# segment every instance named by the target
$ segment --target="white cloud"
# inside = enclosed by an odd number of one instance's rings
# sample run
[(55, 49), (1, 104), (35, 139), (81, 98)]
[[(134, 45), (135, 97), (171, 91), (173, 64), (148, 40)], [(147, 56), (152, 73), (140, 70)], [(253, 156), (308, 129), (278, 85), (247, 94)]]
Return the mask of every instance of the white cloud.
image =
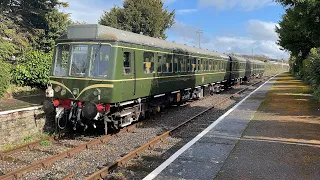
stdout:
[(80, 0), (82, 1), (76, 0), (67, 0), (65, 1), (69, 3), (69, 7), (65, 8), (62, 8), (62, 12), (63, 11), (67, 13), (70, 13), (71, 18), (73, 21), (77, 21), (89, 23), (98, 23), (98, 21), (105, 11), (109, 11), (114, 5), (118, 5), (118, 6), (122, 5), (122, 0), (111, 0), (105, 1), (101, 0), (95, 1), (93, 4), (92, 0)]
[[(278, 24), (271, 22), (265, 22), (257, 20), (250, 20), (246, 23), (247, 37), (221, 36), (213, 37), (205, 33), (201, 35), (201, 48), (213, 50), (223, 53), (232, 53), (245, 54), (252, 55), (252, 50), (255, 55), (264, 55), (268, 56), (272, 58), (286, 58), (289, 56), (287, 52), (280, 50), (280, 46), (276, 44), (278, 37), (273, 28)], [(171, 41), (173, 40), (178, 43), (185, 44), (192, 46), (198, 46), (198, 35), (195, 30), (199, 29), (193, 25), (185, 24), (183, 22), (177, 21), (175, 25), (167, 32), (173, 36), (168, 35)]]
[(178, 14), (184, 14), (198, 12), (198, 9), (179, 9), (175, 11), (177, 15)]
[(223, 10), (236, 8), (242, 10), (249, 11), (267, 6), (276, 5), (276, 3), (272, 0), (199, 0), (199, 6), (202, 7), (214, 7), (218, 10)]
[(278, 36), (276, 32), (275, 31), (275, 27), (279, 25), (278, 24), (273, 22), (267, 22), (256, 20), (249, 20), (247, 24), (246, 23), (246, 27), (249, 37), (258, 40), (270, 40), (274, 41), (278, 40)]
[[(185, 39), (188, 39), (189, 42), (196, 43), (198, 42), (198, 34), (195, 32), (199, 29), (196, 26), (188, 24), (184, 24), (183, 22), (179, 21), (176, 20), (175, 24), (167, 31), (173, 34), (181, 37)], [(210, 37), (207, 36), (202, 34), (201, 37), (201, 43), (206, 43), (210, 42)]]

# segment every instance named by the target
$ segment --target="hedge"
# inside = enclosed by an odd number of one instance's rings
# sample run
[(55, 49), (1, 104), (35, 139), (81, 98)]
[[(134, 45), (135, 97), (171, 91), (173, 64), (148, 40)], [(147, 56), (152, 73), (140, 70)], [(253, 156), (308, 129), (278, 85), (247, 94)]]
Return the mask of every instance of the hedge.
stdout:
[(42, 89), (45, 88), (49, 80), (49, 76), (51, 65), (52, 57), (52, 53), (46, 53), (39, 51), (30, 51), (29, 53), (25, 54), (21, 57), (22, 62), (18, 62), (11, 70), (12, 80), (13, 83), (18, 85), (19, 86), (28, 86), (40, 88)]
[(6, 93), (7, 90), (10, 84), (10, 78), (11, 80), (10, 71), (10, 65), (2, 60), (0, 58), (0, 73), (1, 71), (0, 76), (0, 97), (3, 97), (4, 93)]

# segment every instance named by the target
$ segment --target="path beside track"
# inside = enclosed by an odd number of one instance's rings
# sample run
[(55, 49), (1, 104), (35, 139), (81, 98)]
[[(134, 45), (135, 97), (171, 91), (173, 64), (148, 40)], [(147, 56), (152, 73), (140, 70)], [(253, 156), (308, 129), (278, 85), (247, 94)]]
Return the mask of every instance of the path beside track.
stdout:
[(256, 113), (243, 134), (240, 140), (217, 175), (215, 179), (319, 179), (320, 175), (320, 103), (311, 98), (311, 89), (300, 81), (295, 79), (288, 74), (283, 74), (277, 78), (275, 83)]
[(283, 74), (263, 86), (249, 98), (241, 103), (235, 108), (220, 118), (213, 124), (194, 139), (190, 142), (188, 147), (183, 147), (144, 179), (177, 179), (181, 178), (186, 179), (296, 179), (317, 179), (320, 175), (320, 156), (319, 152), (320, 144), (320, 104), (312, 99), (309, 87), (305, 85), (300, 81), (293, 78), (288, 74)]

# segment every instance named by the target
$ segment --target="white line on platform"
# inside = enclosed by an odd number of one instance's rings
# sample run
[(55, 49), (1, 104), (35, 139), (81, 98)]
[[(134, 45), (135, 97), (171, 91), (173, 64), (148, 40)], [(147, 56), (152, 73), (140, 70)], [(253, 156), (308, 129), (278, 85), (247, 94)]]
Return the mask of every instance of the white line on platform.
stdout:
[(194, 144), (202, 137), (206, 134), (220, 122), (228, 115), (239, 106), (247, 99), (258, 90), (267, 83), (275, 77), (278, 75), (276, 75), (261, 85), (247, 96), (229, 110), (224, 114), (221, 116), (214, 122), (208, 127), (181, 148), (170, 157), (153, 171), (144, 178), (143, 180), (151, 180), (155, 178), (158, 175), (168, 166), (184, 152), (188, 149)]
[(15, 113), (17, 112), (28, 111), (40, 109), (42, 106), (33, 106), (35, 107), (31, 107), (19, 109), (14, 110), (4, 111), (0, 112), (0, 115), (5, 115)]

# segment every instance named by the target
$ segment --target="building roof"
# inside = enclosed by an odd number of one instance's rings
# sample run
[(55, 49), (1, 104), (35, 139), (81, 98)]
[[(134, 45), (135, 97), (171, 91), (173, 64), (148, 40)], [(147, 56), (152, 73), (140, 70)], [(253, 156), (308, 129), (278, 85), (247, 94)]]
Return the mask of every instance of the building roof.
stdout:
[(229, 59), (229, 56), (224, 54), (212, 51), (197, 48), (172, 42), (170, 42), (160, 39), (147, 36), (126, 31), (116, 29), (111, 27), (95, 24), (86, 24), (82, 25), (70, 25), (68, 28), (67, 39), (83, 40), (88, 39), (93, 40), (91, 39), (98, 40), (108, 40), (136, 44), (149, 46), (154, 47), (179, 51), (183, 51), (195, 54), (200, 54), (218, 57), (226, 59)]

